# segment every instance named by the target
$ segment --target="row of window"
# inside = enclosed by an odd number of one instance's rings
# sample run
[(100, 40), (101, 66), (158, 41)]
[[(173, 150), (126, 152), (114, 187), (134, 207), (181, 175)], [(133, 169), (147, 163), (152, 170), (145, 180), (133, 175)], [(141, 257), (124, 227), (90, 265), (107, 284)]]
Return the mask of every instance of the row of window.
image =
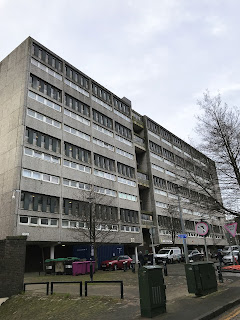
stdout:
[(52, 67), (61, 72), (62, 72), (63, 68), (62, 67), (62, 61), (61, 61), (57, 58), (48, 52), (44, 49), (38, 46), (37, 44), (33, 43), (32, 48), (32, 54), (41, 60), (45, 63), (50, 65)]
[(27, 115), (34, 118), (38, 120), (46, 123), (53, 126), (58, 128), (60, 129), (61, 127), (61, 123), (53, 119), (48, 117), (33, 110), (28, 108), (27, 111)]
[(162, 137), (162, 140), (169, 145), (172, 146), (172, 144), (176, 147), (182, 152), (183, 151), (185, 155), (192, 157), (199, 160), (204, 166), (208, 163), (208, 159), (203, 155), (195, 149), (194, 149), (188, 145), (180, 139), (172, 134), (168, 131), (159, 125), (149, 119), (147, 121), (147, 125), (148, 129), (154, 133), (155, 133), (157, 138)]
[(39, 68), (44, 71), (51, 75), (57, 79), (61, 81), (62, 81), (62, 76), (58, 73), (54, 71), (48, 67), (47, 67), (41, 63), (36, 60), (32, 58), (31, 59), (31, 63)]
[(48, 107), (60, 112), (61, 112), (61, 106), (60, 106), (57, 104), (45, 98), (44, 98), (41, 96), (32, 92), (33, 91), (28, 91), (28, 96), (33, 99), (47, 106)]
[[(209, 201), (209, 200), (207, 196), (201, 193), (199, 193), (195, 191), (182, 186), (180, 186), (172, 182), (159, 177), (153, 176), (153, 181), (155, 186), (162, 189), (172, 192), (174, 194), (175, 194), (179, 193), (182, 197), (186, 198), (190, 198), (196, 201), (204, 201), (202, 202)], [(177, 197), (173, 195), (174, 196), (173, 198), (177, 199)], [(155, 193), (161, 193), (159, 192), (155, 191), (157, 192)], [(161, 194), (164, 195), (164, 193)]]
[(44, 195), (33, 193), (22, 191), (21, 194), (21, 199), (20, 208), (25, 210), (34, 211), (45, 212), (54, 213), (58, 213), (59, 211), (59, 199), (56, 197)]
[(58, 227), (58, 219), (46, 218), (33, 217), (25, 216), (20, 216), (19, 221), (20, 224), (28, 225), (32, 226), (36, 226), (53, 227)]
[[(187, 160), (185, 160), (181, 157), (165, 149), (150, 141), (149, 143), (150, 149), (151, 151), (156, 152), (151, 154), (150, 152), (151, 156), (172, 166), (174, 166), (174, 161), (175, 163), (177, 168), (181, 170), (183, 169), (181, 168), (185, 168), (190, 171), (195, 172), (196, 175), (200, 177), (204, 177), (206, 179), (211, 179), (211, 175), (206, 171), (195, 165), (191, 162)], [(160, 154), (158, 155), (162, 155), (166, 158), (170, 160), (170, 161), (167, 160), (162, 158), (162, 157), (155, 154), (156, 153)]]
[(62, 91), (48, 83), (34, 75), (31, 74), (30, 77), (30, 86), (36, 90), (37, 90), (41, 92), (55, 100), (59, 102), (62, 102)]
[[(61, 61), (34, 43), (32, 49), (32, 54), (53, 68), (61, 72), (63, 71), (63, 65)], [(81, 73), (73, 68), (66, 64), (65, 67), (65, 73), (68, 79), (70, 79), (85, 89), (89, 90), (89, 79)], [(112, 102), (111, 93), (94, 83), (92, 83), (92, 91), (97, 97), (111, 105)], [(118, 99), (114, 97), (114, 104), (115, 108), (122, 112), (118, 115), (122, 116), (121, 113), (125, 114), (130, 116), (130, 107)], [(32, 58), (32, 63), (53, 76), (54, 76), (60, 80), (62, 80), (62, 76), (55, 72), (50, 69), (39, 62)], [(74, 88), (74, 83), (68, 80), (67, 84)], [(81, 88), (75, 85), (77, 88), (74, 89), (79, 89)], [(87, 93), (85, 90), (81, 93)], [(129, 120), (127, 117), (126, 119), (128, 122)]]
[(65, 65), (65, 70), (66, 76), (82, 86), (83, 87), (87, 89), (89, 89), (89, 82), (88, 78), (87, 78), (80, 73), (75, 70), (71, 67), (67, 65)]
[(44, 148), (44, 149), (59, 153), (61, 152), (61, 141), (58, 139), (50, 136), (46, 134), (41, 133), (38, 131), (28, 128), (26, 128), (25, 135), (26, 140), (28, 143), (38, 147)]

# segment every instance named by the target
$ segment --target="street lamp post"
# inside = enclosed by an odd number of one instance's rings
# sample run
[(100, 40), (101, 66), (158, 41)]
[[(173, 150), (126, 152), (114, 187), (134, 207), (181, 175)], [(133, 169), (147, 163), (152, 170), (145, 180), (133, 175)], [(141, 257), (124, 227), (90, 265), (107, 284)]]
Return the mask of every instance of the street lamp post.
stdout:
[[(182, 216), (182, 211), (179, 192), (179, 186), (177, 189), (178, 205), (179, 209), (179, 213), (181, 225), (182, 234), (185, 234), (185, 229), (184, 222)], [(184, 249), (185, 261), (187, 263), (189, 263), (188, 252), (187, 244), (186, 242), (186, 238), (183, 238), (183, 245)]]
[(89, 227), (90, 245), (91, 246), (90, 253), (90, 280), (93, 281), (93, 261), (92, 257), (94, 257), (94, 244), (93, 233), (92, 216), (92, 200), (95, 198), (93, 197), (88, 197), (87, 200), (89, 200), (89, 206), (90, 204), (89, 213)]

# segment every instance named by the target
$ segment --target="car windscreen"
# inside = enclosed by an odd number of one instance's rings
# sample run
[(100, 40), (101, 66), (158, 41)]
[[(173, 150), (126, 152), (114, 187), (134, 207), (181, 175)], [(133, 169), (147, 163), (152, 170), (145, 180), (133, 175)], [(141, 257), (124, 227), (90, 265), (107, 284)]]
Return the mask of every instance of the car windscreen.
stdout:
[(170, 250), (162, 249), (159, 251), (159, 254), (168, 254)]
[(112, 257), (107, 260), (111, 261), (119, 259), (118, 258), (118, 256), (114, 256), (116, 257)]

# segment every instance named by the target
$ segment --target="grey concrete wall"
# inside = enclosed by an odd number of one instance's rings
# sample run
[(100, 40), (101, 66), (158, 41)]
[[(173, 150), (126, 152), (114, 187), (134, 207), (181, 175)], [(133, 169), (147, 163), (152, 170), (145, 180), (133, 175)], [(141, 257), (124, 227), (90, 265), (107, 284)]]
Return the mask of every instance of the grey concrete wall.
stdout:
[(24, 112), (24, 102), (26, 83), (26, 73), (28, 49), (28, 40), (26, 40), (3, 60), (0, 64), (0, 225), (0, 239), (2, 239), (9, 235), (14, 235), (16, 201), (18, 201), (17, 193), (14, 198), (14, 190), (19, 189), (21, 160), (21, 148), (24, 130), (23, 124)]
[(13, 295), (18, 294), (23, 291), (24, 275), (25, 260), (26, 248), (26, 237), (22, 236), (20, 237), (7, 237), (6, 240), (0, 240), (0, 257), (1, 255), (0, 264), (0, 298), (5, 297), (9, 297)]

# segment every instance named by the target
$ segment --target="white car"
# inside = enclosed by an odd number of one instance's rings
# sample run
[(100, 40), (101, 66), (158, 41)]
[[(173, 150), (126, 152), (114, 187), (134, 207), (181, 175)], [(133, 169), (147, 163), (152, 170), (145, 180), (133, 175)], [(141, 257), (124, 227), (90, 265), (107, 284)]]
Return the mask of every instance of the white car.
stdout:
[(181, 260), (181, 249), (178, 247), (170, 247), (168, 248), (164, 248), (162, 249), (154, 256), (156, 263), (160, 263), (161, 261), (165, 261), (169, 263), (172, 263), (176, 261), (180, 262)]
[(234, 261), (235, 259), (234, 263), (235, 262), (238, 261), (238, 257), (239, 251), (235, 250), (233, 251), (232, 252), (230, 251), (227, 252), (227, 255), (224, 256), (223, 259), (224, 264), (233, 264), (233, 255), (234, 257)]

